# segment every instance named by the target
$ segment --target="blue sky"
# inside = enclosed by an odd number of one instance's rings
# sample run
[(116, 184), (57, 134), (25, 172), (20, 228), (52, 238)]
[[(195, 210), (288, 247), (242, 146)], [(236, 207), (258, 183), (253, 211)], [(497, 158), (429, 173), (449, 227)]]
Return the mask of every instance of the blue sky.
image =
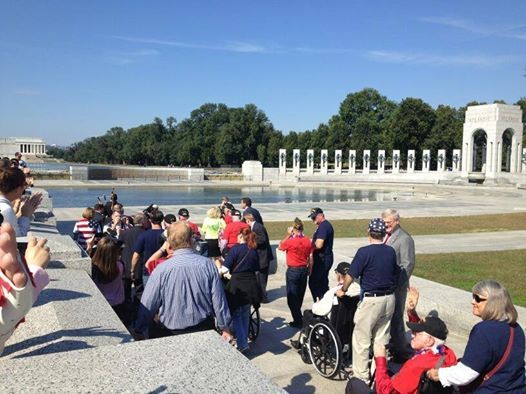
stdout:
[(95, 135), (100, 135), (113, 126), (130, 127), (149, 122), (155, 117), (175, 116), (178, 121), (188, 117), (191, 111), (206, 102), (221, 102), (233, 107), (253, 103), (265, 112), (276, 128), (285, 132), (313, 129), (336, 113), (346, 94), (371, 86), (397, 102), (406, 97), (418, 97), (433, 105), (446, 104), (458, 107), (474, 100), (491, 102), (499, 98), (511, 103), (526, 95), (526, 1), (357, 1), (190, 1), (186, 2), (164, 1), (47, 1), (0, 0), (0, 136), (40, 136), (51, 144), (65, 145)]

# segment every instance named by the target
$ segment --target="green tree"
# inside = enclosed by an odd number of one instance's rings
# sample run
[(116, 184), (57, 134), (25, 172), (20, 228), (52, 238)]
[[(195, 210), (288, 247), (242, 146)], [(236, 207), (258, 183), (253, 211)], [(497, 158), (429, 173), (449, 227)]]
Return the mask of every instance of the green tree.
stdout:
[(452, 153), (453, 149), (461, 149), (463, 128), (463, 121), (458, 110), (449, 106), (439, 105), (435, 112), (436, 118), (429, 135), (424, 142), (425, 147), (431, 150), (432, 166), (436, 166), (436, 156), (438, 149), (446, 149), (446, 157), (447, 155), (446, 166), (452, 166)]
[(417, 168), (421, 167), (420, 159), (422, 154), (422, 149), (426, 148), (425, 142), (431, 133), (431, 130), (435, 122), (435, 113), (431, 106), (420, 99), (412, 98), (407, 98), (402, 101), (394, 112), (390, 119), (388, 128), (386, 133), (393, 149), (400, 149), (402, 158), (406, 159), (408, 149), (414, 149), (417, 158), (416, 165)]

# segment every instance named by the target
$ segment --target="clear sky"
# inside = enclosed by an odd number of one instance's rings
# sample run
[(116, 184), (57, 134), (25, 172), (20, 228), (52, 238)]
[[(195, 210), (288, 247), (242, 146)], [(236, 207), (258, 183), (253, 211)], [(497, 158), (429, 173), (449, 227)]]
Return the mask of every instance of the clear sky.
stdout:
[(418, 97), (433, 105), (446, 104), (458, 107), (474, 100), (491, 102), (500, 98), (511, 104), (526, 94), (526, 0), (428, 1), (276, 0), (254, 1), (223, 0), (195, 1), (35, 0), (0, 0), (0, 136), (42, 136), (48, 143), (64, 145), (100, 134), (114, 126), (130, 127), (149, 122), (157, 116), (163, 119), (173, 115), (179, 121), (189, 116), (192, 110), (207, 102), (221, 102), (233, 107), (253, 103), (265, 112), (276, 128), (284, 132), (313, 129), (336, 113), (346, 94), (371, 86), (397, 102), (406, 97)]

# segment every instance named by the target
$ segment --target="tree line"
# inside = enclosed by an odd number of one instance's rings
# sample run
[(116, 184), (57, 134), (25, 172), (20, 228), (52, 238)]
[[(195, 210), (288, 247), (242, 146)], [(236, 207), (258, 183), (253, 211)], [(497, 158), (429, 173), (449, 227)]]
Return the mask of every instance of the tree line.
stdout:
[[(198, 167), (239, 166), (246, 160), (259, 160), (266, 166), (278, 166), (280, 148), (286, 148), (288, 165), (292, 166), (292, 149), (302, 149), (301, 165), (306, 166), (306, 149), (314, 149), (317, 159), (321, 149), (328, 149), (330, 162), (334, 156), (334, 149), (342, 149), (344, 153), (351, 149), (357, 150), (356, 164), (360, 167), (364, 148), (373, 151), (385, 149), (389, 160), (392, 150), (398, 148), (404, 161), (408, 149), (415, 149), (418, 163), (423, 149), (430, 149), (434, 166), (438, 149), (446, 149), (448, 153), (446, 165), (451, 166), (451, 151), (461, 147), (463, 123), (467, 106), (481, 104), (474, 101), (458, 108), (440, 104), (436, 109), (421, 99), (408, 97), (398, 103), (387, 98), (374, 89), (367, 88), (357, 92), (349, 94), (340, 105), (339, 112), (315, 129), (301, 132), (292, 131), (285, 135), (274, 127), (264, 112), (251, 103), (241, 108), (231, 108), (223, 104), (208, 103), (192, 111), (189, 118), (179, 122), (172, 116), (164, 122), (158, 117), (151, 123), (124, 130), (120, 127), (113, 127), (101, 136), (87, 138), (66, 148), (48, 147), (47, 152), (57, 158), (72, 162), (116, 164), (193, 166)], [(523, 109), (523, 123), (526, 123), (526, 98), (521, 98), (516, 104)], [(371, 154), (371, 163), (376, 164), (375, 154)]]

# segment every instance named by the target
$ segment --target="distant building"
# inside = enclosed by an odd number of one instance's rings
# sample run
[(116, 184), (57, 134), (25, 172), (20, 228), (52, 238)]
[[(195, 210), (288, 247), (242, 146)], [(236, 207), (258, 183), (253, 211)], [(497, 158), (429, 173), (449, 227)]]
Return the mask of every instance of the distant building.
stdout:
[(8, 137), (6, 138), (0, 138), (0, 156), (12, 158), (16, 152), (20, 152), (23, 156), (35, 156), (37, 155), (42, 156), (46, 155), (46, 146), (45, 142), (42, 138), (30, 137)]

